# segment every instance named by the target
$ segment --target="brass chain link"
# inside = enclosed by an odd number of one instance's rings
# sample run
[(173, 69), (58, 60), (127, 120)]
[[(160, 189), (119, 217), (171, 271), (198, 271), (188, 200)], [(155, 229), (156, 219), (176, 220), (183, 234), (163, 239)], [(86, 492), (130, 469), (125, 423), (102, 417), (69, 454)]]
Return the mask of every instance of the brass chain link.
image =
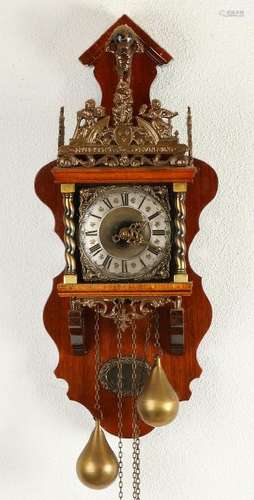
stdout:
[(156, 357), (158, 354), (160, 357), (163, 353), (163, 351), (161, 347), (160, 338), (160, 317), (158, 312), (157, 311), (154, 313), (155, 325), (155, 329), (154, 340), (155, 338), (154, 346), (156, 347), (157, 351)]
[(145, 336), (144, 351), (144, 358), (146, 361), (147, 357), (147, 354), (148, 346), (151, 336), (151, 315), (150, 313), (147, 317), (147, 323)]
[(136, 408), (136, 399), (135, 397), (137, 386), (137, 341), (136, 322), (134, 319), (132, 322), (132, 389), (133, 393), (132, 404), (132, 431), (133, 441), (132, 445), (133, 451), (132, 455), (133, 461), (133, 500), (140, 500), (140, 442), (139, 433), (138, 416)]
[(117, 384), (118, 388), (117, 397), (117, 402), (118, 424), (118, 439), (119, 437), (118, 446), (118, 456), (119, 474), (118, 472), (119, 480), (119, 491), (118, 495), (120, 500), (124, 499), (123, 498), (123, 442), (122, 438), (123, 432), (123, 406), (122, 383), (122, 365), (121, 361), (122, 351), (122, 341), (121, 318), (121, 314), (122, 304), (123, 303), (119, 302), (117, 321), (117, 378), (118, 376)]
[(100, 394), (99, 373), (101, 363), (100, 354), (100, 326), (99, 322), (100, 320), (100, 316), (98, 307), (97, 306), (95, 313), (95, 401), (94, 405), (97, 416), (101, 421), (103, 417), (103, 415), (100, 402)]

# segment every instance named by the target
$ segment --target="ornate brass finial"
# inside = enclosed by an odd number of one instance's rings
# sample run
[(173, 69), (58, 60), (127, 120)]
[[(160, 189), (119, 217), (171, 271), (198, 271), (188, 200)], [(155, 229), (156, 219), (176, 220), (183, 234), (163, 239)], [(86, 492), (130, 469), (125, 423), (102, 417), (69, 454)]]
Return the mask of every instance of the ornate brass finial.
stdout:
[(65, 119), (64, 114), (64, 109), (63, 105), (60, 109), (59, 120), (59, 127), (58, 144), (58, 148), (63, 145), (64, 145), (65, 135), (65, 128), (64, 123)]
[(127, 25), (123, 25), (116, 28), (113, 32), (110, 38), (106, 44), (105, 50), (109, 52), (114, 53), (116, 58), (116, 63), (119, 80), (124, 80), (130, 83), (132, 58), (135, 53), (139, 53), (144, 51), (144, 47), (141, 41), (133, 30)]

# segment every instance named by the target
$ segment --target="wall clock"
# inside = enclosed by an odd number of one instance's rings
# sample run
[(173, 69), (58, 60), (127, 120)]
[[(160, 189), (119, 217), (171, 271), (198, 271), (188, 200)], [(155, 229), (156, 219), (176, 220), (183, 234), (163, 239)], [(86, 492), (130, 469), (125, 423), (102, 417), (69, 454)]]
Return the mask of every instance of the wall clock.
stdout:
[[(149, 99), (149, 88), (156, 74), (156, 66), (168, 63), (172, 57), (157, 44), (136, 24), (126, 16), (122, 16), (79, 59), (85, 65), (93, 65), (95, 76), (102, 88), (102, 101), (98, 104), (92, 99), (87, 99), (83, 108), (78, 113), (73, 137), (66, 144), (64, 130), (64, 107), (59, 112), (58, 158), (40, 170), (36, 179), (36, 191), (41, 200), (49, 206), (55, 217), (55, 230), (65, 244), (65, 269), (54, 281), (52, 291), (44, 310), (44, 324), (59, 349), (59, 362), (55, 373), (69, 383), (68, 396), (87, 407), (95, 419), (95, 428), (77, 463), (77, 475), (86, 486), (99, 489), (108, 486), (118, 477), (120, 499), (123, 495), (123, 438), (133, 438), (133, 498), (140, 499), (140, 438), (156, 427), (169, 423), (176, 417), (180, 401), (190, 398), (189, 383), (202, 372), (196, 360), (196, 350), (211, 321), (211, 307), (202, 287), (201, 278), (194, 273), (188, 262), (188, 248), (197, 231), (200, 212), (216, 194), (217, 178), (213, 169), (202, 161), (192, 158), (192, 115), (188, 106), (186, 116), (186, 141), (182, 143), (173, 122), (178, 113), (170, 110), (159, 99)], [(103, 429), (119, 437), (118, 453), (114, 453), (108, 444)]]

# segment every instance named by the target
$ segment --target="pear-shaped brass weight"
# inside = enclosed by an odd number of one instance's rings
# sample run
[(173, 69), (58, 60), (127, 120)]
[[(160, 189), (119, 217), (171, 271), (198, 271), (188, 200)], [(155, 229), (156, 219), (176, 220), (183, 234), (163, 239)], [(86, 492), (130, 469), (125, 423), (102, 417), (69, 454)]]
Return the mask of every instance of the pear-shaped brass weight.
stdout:
[(99, 420), (97, 420), (93, 431), (87, 444), (81, 453), (77, 461), (76, 469), (78, 477), (83, 484), (93, 489), (102, 489), (107, 487), (116, 479), (118, 472), (118, 462), (116, 457), (109, 445), (100, 424)]
[(160, 357), (158, 356), (152, 369), (149, 377), (145, 384), (143, 389), (137, 400), (137, 410), (140, 417), (145, 423), (153, 427), (157, 427), (166, 425), (172, 421), (176, 417), (179, 406), (179, 400), (177, 395), (173, 388), (170, 384), (162, 367)]

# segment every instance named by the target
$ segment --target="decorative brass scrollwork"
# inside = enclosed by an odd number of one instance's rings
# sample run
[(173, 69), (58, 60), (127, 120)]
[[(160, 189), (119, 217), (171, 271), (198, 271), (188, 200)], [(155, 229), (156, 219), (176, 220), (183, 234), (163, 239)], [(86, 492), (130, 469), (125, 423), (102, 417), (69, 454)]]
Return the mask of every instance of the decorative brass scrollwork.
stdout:
[[(85, 106), (77, 114), (77, 122), (74, 134), (69, 145), (64, 145), (62, 131), (59, 135), (58, 166), (68, 168), (98, 166), (118, 167), (161, 166), (165, 165), (169, 166), (186, 167), (192, 159), (191, 132), (191, 117), (189, 109), (187, 120), (188, 145), (180, 144), (177, 130), (173, 132), (172, 119), (179, 114), (163, 108), (159, 99), (153, 99), (150, 105), (144, 103), (140, 108), (138, 114), (134, 117), (133, 108), (133, 94), (131, 86), (131, 78), (132, 60), (135, 53), (140, 53), (144, 51), (144, 46), (139, 38), (130, 27), (124, 25), (116, 28), (106, 44), (105, 50), (115, 55), (118, 80), (113, 99), (112, 116), (106, 114), (105, 108), (97, 105), (93, 99), (89, 99), (85, 102)], [(63, 109), (60, 113), (60, 123), (63, 124)]]
[(126, 25), (122, 25), (114, 30), (110, 38), (106, 44), (105, 50), (115, 54), (117, 70), (118, 74), (120, 80), (125, 80), (130, 82), (132, 60), (134, 53), (139, 53), (144, 51), (144, 45), (134, 31), (130, 27)]
[(77, 310), (84, 307), (96, 310), (103, 317), (113, 319), (115, 323), (120, 325), (121, 331), (125, 331), (132, 325), (133, 321), (145, 318), (148, 315), (154, 312), (154, 310), (165, 305), (175, 305), (175, 299), (171, 297), (169, 298), (132, 300), (130, 299), (91, 299), (75, 298), (71, 299), (71, 310)]

